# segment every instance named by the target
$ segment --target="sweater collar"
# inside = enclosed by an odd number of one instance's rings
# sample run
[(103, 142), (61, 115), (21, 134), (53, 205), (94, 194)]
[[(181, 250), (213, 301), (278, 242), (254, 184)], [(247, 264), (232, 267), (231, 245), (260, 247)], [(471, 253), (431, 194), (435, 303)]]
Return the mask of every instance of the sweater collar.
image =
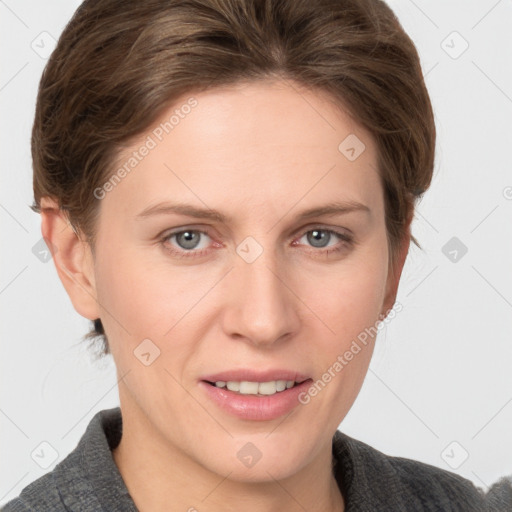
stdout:
[[(76, 448), (56, 469), (56, 477), (62, 489), (75, 484), (79, 481), (83, 483), (83, 493), (97, 501), (102, 509), (117, 512), (138, 512), (135, 504), (130, 495), (112, 455), (112, 450), (119, 445), (122, 434), (122, 418), (120, 406), (99, 411), (91, 420)], [(385, 456), (375, 457), (375, 449), (337, 430), (332, 439), (333, 472), (345, 502), (345, 512), (357, 512), (363, 510), (382, 510), (384, 507), (401, 505), (397, 500), (400, 494), (395, 473)], [(70, 511), (80, 512), (83, 502), (69, 495), (60, 494), (62, 499)], [(372, 486), (372, 479), (368, 472), (370, 468), (372, 475), (377, 474), (387, 482), (385, 486)], [(367, 464), (371, 459), (371, 467)], [(395, 497), (390, 501), (390, 495)]]

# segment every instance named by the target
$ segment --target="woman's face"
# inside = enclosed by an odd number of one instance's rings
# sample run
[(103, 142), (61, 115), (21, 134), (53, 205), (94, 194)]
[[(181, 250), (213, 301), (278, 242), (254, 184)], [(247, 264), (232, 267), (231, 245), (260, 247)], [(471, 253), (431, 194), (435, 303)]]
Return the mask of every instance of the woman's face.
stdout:
[[(194, 464), (237, 481), (284, 479), (331, 449), (332, 435), (353, 404), (363, 382), (373, 350), (372, 342), (352, 344), (365, 329), (376, 325), (380, 313), (393, 306), (395, 287), (389, 275), (383, 192), (378, 178), (376, 148), (370, 136), (319, 92), (311, 93), (281, 81), (254, 83), (183, 96), (140, 139), (123, 152), (114, 171), (124, 166), (117, 179), (102, 188), (94, 267), (96, 298), (118, 371), (121, 405), (125, 422), (147, 434), (160, 453), (178, 453)], [(297, 380), (311, 379), (299, 396), (292, 390), (250, 399), (203, 382), (216, 374), (240, 370), (259, 372), (255, 375), (231, 375), (233, 381)], [(335, 204), (365, 205), (349, 211), (301, 217), (303, 212)], [(164, 209), (164, 205), (183, 204), (206, 213), (201, 217)], [(310, 384), (319, 380), (325, 383), (308, 395)], [(271, 384), (255, 389), (272, 391)]]

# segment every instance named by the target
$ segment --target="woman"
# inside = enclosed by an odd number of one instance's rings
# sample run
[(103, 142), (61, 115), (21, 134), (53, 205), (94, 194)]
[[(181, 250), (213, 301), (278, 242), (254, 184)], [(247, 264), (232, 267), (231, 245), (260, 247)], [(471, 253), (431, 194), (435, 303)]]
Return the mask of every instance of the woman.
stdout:
[(34, 209), (42, 214), (42, 232), (52, 250), (57, 271), (77, 313), (93, 321), (90, 338), (97, 337), (116, 363), (121, 407), (102, 411), (93, 418), (76, 449), (51, 472), (26, 487), (4, 510), (161, 510), (332, 511), (487, 510), (492, 504), (479, 488), (458, 475), (416, 461), (388, 456), (336, 430), (356, 399), (367, 371), (379, 326), (396, 311), (397, 287), (412, 237), (410, 229), (415, 203), (431, 185), (435, 147), (435, 124), (416, 49), (386, 4), (380, 1), (231, 0), (157, 1), (85, 0), (66, 27), (41, 79), (33, 131)]

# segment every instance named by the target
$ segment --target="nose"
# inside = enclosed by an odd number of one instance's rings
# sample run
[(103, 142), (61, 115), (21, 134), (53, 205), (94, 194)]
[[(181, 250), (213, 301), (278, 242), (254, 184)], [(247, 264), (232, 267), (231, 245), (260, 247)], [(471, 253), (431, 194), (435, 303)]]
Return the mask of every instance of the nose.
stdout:
[(299, 300), (293, 291), (293, 277), (291, 273), (292, 266), (286, 266), (284, 261), (280, 261), (276, 252), (266, 248), (254, 261), (246, 260), (236, 254), (235, 266), (229, 277), (226, 287), (227, 299), (225, 303), (226, 308), (223, 313), (224, 332), (232, 338), (238, 338), (261, 347), (270, 346), (289, 337), (298, 330), (300, 321), (297, 310)]

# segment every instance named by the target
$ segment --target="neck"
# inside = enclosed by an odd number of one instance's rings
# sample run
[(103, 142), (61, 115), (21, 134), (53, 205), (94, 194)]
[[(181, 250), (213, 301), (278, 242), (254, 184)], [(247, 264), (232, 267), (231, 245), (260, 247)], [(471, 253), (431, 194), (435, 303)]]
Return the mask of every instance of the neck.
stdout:
[(345, 511), (345, 504), (332, 470), (332, 451), (330, 442), (315, 459), (296, 473), (282, 480), (270, 479), (264, 482), (230, 481), (229, 475), (220, 475), (212, 472), (191, 458), (179, 448), (165, 441), (152, 427), (150, 422), (132, 414), (123, 408), (123, 433), (120, 443), (113, 451), (113, 457), (131, 496), (140, 512), (178, 510), (193, 512), (205, 510), (209, 512), (223, 512), (242, 509), (247, 512), (277, 511), (340, 512)]

